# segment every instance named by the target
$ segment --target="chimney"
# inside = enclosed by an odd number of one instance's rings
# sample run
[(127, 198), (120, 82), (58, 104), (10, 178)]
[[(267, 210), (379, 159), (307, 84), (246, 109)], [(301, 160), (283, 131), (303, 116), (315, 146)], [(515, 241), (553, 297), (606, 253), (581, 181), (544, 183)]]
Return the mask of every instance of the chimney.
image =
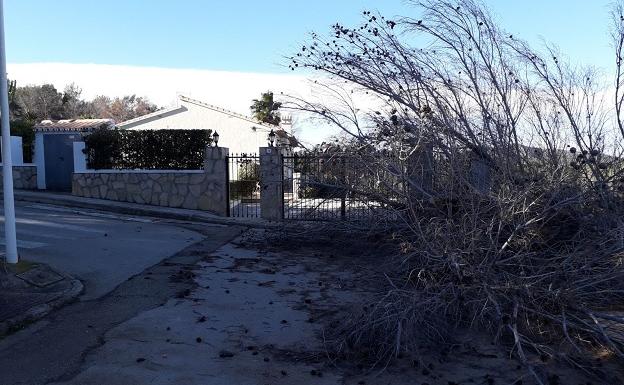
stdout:
[(292, 134), (292, 130), (293, 120), (291, 115), (286, 115), (281, 117), (280, 128), (286, 132), (290, 134)]

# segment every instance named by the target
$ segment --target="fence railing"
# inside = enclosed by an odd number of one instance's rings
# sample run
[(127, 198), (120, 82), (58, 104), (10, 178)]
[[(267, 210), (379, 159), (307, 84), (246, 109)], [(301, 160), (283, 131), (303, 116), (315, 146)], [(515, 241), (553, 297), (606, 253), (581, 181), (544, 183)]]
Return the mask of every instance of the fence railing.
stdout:
[(228, 174), (228, 186), (229, 216), (234, 217), (260, 217), (260, 157), (256, 154), (232, 154), (226, 158)]
[[(281, 148), (272, 147), (260, 148), (260, 154), (229, 154), (227, 148), (206, 147), (203, 169), (194, 171), (114, 170), (100, 171), (82, 170), (74, 164), (73, 194), (98, 198), (205, 210), (233, 217), (263, 218), (271, 221), (288, 220), (315, 220), (319, 221), (346, 220), (366, 221), (371, 220), (395, 220), (414, 202), (427, 202), (427, 191), (451, 189), (453, 177), (435, 168), (443, 159), (431, 151), (424, 151), (406, 159), (389, 152), (377, 152), (370, 154), (341, 154), (337, 155), (317, 154), (294, 155)], [(83, 154), (80, 150), (73, 154)]]
[[(341, 156), (307, 155), (309, 156), (287, 156), (283, 158), (283, 201), (284, 219), (297, 220), (365, 220), (373, 216), (382, 216), (389, 217), (393, 215), (390, 205), (396, 192), (405, 188), (399, 178), (392, 175), (381, 175), (381, 170), (369, 167), (357, 157)], [(393, 186), (388, 186), (389, 181)]]

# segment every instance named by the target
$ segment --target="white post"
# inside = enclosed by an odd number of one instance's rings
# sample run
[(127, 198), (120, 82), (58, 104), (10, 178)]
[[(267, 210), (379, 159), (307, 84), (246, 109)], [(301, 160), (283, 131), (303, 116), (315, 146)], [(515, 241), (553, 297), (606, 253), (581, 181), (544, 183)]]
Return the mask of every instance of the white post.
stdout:
[(23, 142), (21, 137), (17, 136), (11, 136), (11, 152), (13, 164), (15, 166), (20, 166), (24, 164), (23, 159)]
[(37, 188), (41, 190), (46, 190), (45, 171), (45, 162), (44, 139), (44, 135), (40, 132), (35, 132), (35, 147), (33, 155), (33, 161), (36, 165), (37, 171)]
[(9, 115), (8, 92), (8, 83), (6, 65), (5, 30), (4, 29), (4, 13), (3, 0), (0, 0), (0, 114), (2, 137), (3, 182), (4, 211), (5, 223), (6, 261), (13, 264), (17, 263), (18, 259), (16, 239), (16, 226), (13, 187), (11, 145)]
[(85, 172), (87, 169), (87, 162), (86, 155), (84, 152), (85, 146), (85, 142), (73, 142), (73, 147), (74, 169), (74, 173)]

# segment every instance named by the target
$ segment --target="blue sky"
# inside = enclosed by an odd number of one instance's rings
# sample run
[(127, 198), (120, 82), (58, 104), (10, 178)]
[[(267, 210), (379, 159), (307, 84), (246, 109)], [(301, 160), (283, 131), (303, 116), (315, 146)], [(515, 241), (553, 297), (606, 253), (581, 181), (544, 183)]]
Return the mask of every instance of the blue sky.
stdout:
[[(111, 64), (256, 72), (285, 72), (282, 56), (294, 52), (309, 31), (325, 32), (336, 20), (350, 25), (358, 21), (362, 9), (378, 10), (389, 16), (400, 14), (414, 15), (414, 9), (401, 0), (263, 0), (105, 0), (5, 0), (5, 15), (8, 61), (12, 63), (50, 62)], [(539, 44), (540, 37), (558, 44), (573, 61), (591, 64), (607, 69), (612, 61), (608, 38), (608, 0), (485, 0), (487, 4), (507, 30), (517, 36)]]

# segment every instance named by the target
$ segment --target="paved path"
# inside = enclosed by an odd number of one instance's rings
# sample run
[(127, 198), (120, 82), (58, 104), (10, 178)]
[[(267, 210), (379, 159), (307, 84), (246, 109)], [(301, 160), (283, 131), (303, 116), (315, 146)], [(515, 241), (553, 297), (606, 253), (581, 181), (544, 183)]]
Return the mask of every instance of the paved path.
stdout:
[[(46, 246), (20, 249), (31, 259), (42, 258), (52, 265), (62, 266), (71, 265), (61, 259), (67, 250), (75, 263), (74, 273), (86, 275), (87, 283), (91, 282), (91, 295), (52, 313), (42, 320), (0, 341), (0, 385), (38, 385), (73, 377), (78, 370), (88, 352), (100, 346), (107, 331), (142, 313), (163, 305), (169, 300), (191, 289), (193, 284), (185, 273), (186, 269), (240, 233), (242, 229), (232, 226), (186, 224), (182, 225), (161, 224), (151, 221), (109, 218), (107, 214), (85, 215), (38, 207), (20, 207), (17, 215), (23, 220), (19, 236), (21, 241), (45, 243)], [(53, 237), (38, 237), (27, 232), (33, 229), (48, 230)], [(171, 257), (167, 255), (172, 249), (168, 243), (176, 244), (178, 249), (190, 245)], [(78, 253), (70, 249), (78, 242), (84, 242)], [(103, 378), (99, 383), (122, 385)], [(93, 294), (106, 292), (109, 287), (113, 290), (103, 295)], [(113, 282), (105, 284), (107, 274)], [(121, 264), (124, 273), (116, 272)], [(93, 275), (88, 267), (93, 263)], [(199, 242), (192, 242), (203, 237)]]
[[(343, 312), (345, 307), (356, 306), (371, 293), (359, 288), (356, 258), (316, 254), (305, 247), (277, 248), (270, 242), (247, 242), (253, 232), (256, 240), (267, 240), (262, 230), (251, 230), (235, 241), (222, 245), (241, 230), (231, 227), (204, 228), (205, 239), (123, 283), (110, 293), (100, 298), (76, 303), (60, 310), (47, 319), (0, 342), (0, 385), (7, 385), (144, 385), (266, 385), (375, 385), (520, 383), (531, 384), (526, 372), (516, 361), (508, 359), (508, 353), (473, 331), (452, 345), (453, 354), (441, 354), (437, 345), (432, 349), (425, 344), (413, 355), (405, 355), (384, 372), (362, 372), (346, 362), (329, 362), (324, 340), (348, 313)], [(577, 376), (568, 378), (561, 376), (561, 384), (588, 382)]]
[[(83, 281), (85, 290), (81, 299), (85, 300), (97, 298), (109, 292), (124, 281), (202, 238), (199, 233), (181, 227), (163, 224), (153, 219), (84, 211), (78, 211), (56, 206), (24, 203), (20, 201), (16, 208), (18, 248), (21, 257), (28, 260), (45, 263), (54, 268), (77, 277)], [(0, 245), (4, 245), (4, 219), (2, 216), (0, 226)]]
[(150, 384), (161, 385), (262, 385), (266, 384), (295, 385), (307, 384), (324, 385), (337, 385), (342, 383), (342, 378), (326, 368), (323, 341), (317, 336), (323, 331), (319, 324), (309, 322), (311, 304), (336, 305), (322, 295), (326, 276), (308, 270), (301, 260), (288, 260), (275, 255), (266, 255), (257, 250), (238, 247), (235, 242), (221, 247), (194, 267), (195, 281), (198, 285), (186, 298), (172, 298), (164, 305), (142, 313), (112, 329), (103, 336), (103, 344), (88, 355), (78, 374), (54, 385), (99, 385), (103, 384), (134, 385)]

